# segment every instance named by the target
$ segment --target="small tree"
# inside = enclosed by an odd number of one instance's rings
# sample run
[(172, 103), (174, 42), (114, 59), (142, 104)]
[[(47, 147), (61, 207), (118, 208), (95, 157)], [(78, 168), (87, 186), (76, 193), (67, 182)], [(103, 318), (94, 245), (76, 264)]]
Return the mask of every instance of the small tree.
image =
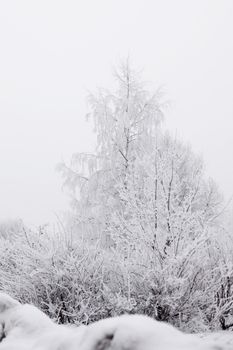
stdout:
[(192, 318), (192, 312), (184, 309), (194, 307), (189, 300), (191, 296), (199, 303), (201, 294), (205, 288), (201, 282), (205, 273), (204, 266), (210, 264), (205, 254), (209, 248), (214, 225), (218, 215), (221, 198), (213, 181), (205, 179), (202, 160), (193, 154), (190, 148), (178, 141), (162, 130), (164, 104), (160, 90), (153, 95), (148, 93), (136, 73), (126, 64), (121, 67), (115, 76), (119, 87), (115, 92), (100, 90), (97, 96), (93, 95), (89, 96), (90, 112), (87, 119), (93, 119), (97, 138), (96, 154), (74, 154), (70, 168), (63, 164), (59, 165), (67, 184), (73, 191), (73, 199), (78, 234), (85, 234), (84, 239), (91, 241), (99, 238), (104, 248), (109, 249), (127, 264), (129, 274), (126, 280), (128, 301), (133, 297), (131, 285), (133, 283), (131, 274), (135, 274), (135, 268), (142, 272), (143, 265), (150, 281), (151, 300), (154, 310), (153, 315), (160, 319), (176, 319), (183, 312), (188, 318)]
[[(106, 226), (109, 217), (121, 207), (124, 202), (122, 195), (130, 187), (129, 183), (131, 178), (135, 172), (135, 168), (139, 158), (143, 158), (145, 151), (148, 147), (147, 143), (156, 137), (157, 131), (163, 119), (162, 105), (160, 101), (160, 94), (159, 90), (156, 94), (151, 95), (147, 92), (135, 73), (130, 68), (128, 64), (122, 66), (119, 71), (115, 74), (118, 84), (118, 88), (114, 93), (104, 90), (100, 90), (97, 97), (93, 95), (89, 96), (89, 102), (91, 110), (87, 117), (94, 121), (95, 129), (97, 136), (97, 145), (95, 154), (73, 154), (71, 168), (62, 163), (59, 168), (62, 172), (65, 179), (65, 183), (69, 188), (73, 190), (73, 201), (79, 216), (90, 222), (96, 220)], [(107, 229), (101, 226), (101, 231)], [(116, 208), (112, 211), (112, 207)]]

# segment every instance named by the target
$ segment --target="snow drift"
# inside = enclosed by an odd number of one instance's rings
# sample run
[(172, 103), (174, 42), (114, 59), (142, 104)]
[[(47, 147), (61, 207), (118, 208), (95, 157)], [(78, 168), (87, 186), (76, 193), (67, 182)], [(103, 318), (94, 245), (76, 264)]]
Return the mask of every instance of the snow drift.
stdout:
[(88, 326), (79, 326), (81, 327), (58, 325), (55, 323), (41, 311), (32, 305), (20, 303), (6, 294), (0, 292), (0, 350), (106, 350), (183, 350), (215, 350), (221, 348), (215, 344), (212, 344), (196, 336), (184, 334), (168, 324), (156, 321), (146, 316), (134, 315), (126, 315), (118, 317), (101, 320)]

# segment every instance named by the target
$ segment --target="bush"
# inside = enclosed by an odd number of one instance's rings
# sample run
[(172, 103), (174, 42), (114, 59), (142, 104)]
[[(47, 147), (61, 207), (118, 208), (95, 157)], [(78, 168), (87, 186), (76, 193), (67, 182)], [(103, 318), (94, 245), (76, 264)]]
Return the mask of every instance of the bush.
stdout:
[(14, 237), (14, 241), (5, 236), (0, 238), (0, 288), (23, 302), (32, 303), (39, 307), (55, 320), (61, 323), (89, 323), (106, 317), (118, 315), (124, 313), (135, 313), (146, 314), (160, 320), (169, 322), (186, 331), (201, 331), (221, 328), (220, 317), (228, 314), (232, 304), (232, 298), (231, 291), (228, 285), (228, 295), (225, 274), (230, 274), (230, 269), (223, 271), (223, 265), (214, 268), (208, 255), (206, 242), (201, 246), (196, 246), (195, 253), (187, 260), (188, 252), (175, 260), (167, 260), (162, 267), (154, 260), (152, 251), (143, 251), (135, 245), (126, 258), (117, 248), (105, 249), (101, 246), (101, 242), (92, 243), (79, 239), (73, 239), (69, 233), (37, 233), (25, 230), (19, 235)]

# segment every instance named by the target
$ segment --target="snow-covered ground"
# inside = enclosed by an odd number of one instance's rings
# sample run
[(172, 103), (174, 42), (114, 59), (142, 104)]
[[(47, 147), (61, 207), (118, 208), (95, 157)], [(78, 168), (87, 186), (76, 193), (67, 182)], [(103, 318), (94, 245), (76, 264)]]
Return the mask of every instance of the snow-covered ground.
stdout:
[(28, 304), (23, 305), (6, 294), (0, 292), (0, 322), (1, 326), (0, 343), (0, 350), (102, 350), (106, 349), (121, 350), (183, 350), (209, 350), (232, 349), (233, 341), (233, 335), (229, 332), (218, 334), (212, 334), (201, 337), (194, 335), (184, 334), (168, 324), (158, 322), (146, 316), (132, 315), (128, 315), (102, 320), (87, 326), (82, 326), (78, 327), (57, 325), (52, 321), (42, 312), (37, 308)]

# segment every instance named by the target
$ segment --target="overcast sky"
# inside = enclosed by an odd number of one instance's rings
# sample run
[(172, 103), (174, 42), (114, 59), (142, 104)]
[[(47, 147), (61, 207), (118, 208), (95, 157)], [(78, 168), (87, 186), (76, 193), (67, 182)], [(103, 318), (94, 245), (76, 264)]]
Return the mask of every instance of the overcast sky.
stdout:
[(93, 137), (91, 128), (85, 120), (87, 90), (93, 91), (99, 86), (112, 87), (112, 67), (129, 55), (135, 67), (142, 69), (145, 80), (152, 82), (154, 87), (163, 85), (167, 98), (172, 101), (172, 108), (167, 112), (166, 121), (167, 127), (193, 146), (194, 150), (202, 155), (205, 161), (207, 174), (213, 177), (228, 199), (233, 193), (233, 166), (232, 162), (233, 136), (233, 0), (66, 0), (61, 1), (57, 0), (0, 0), (0, 209), (0, 220), (11, 218), (22, 218), (28, 224), (36, 225), (55, 219), (54, 214), (68, 208), (68, 202), (61, 189), (62, 182), (59, 174), (55, 172), (55, 165), (63, 159), (68, 159), (73, 152), (90, 151), (93, 147)]

